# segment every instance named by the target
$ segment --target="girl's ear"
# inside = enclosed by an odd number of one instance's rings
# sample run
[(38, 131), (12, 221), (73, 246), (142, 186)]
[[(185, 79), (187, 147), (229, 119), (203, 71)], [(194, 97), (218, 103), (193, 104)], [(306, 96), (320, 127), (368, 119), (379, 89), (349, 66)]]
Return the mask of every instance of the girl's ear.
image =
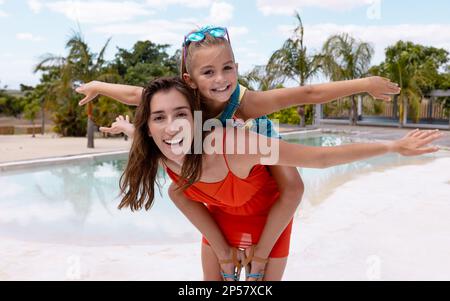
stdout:
[(189, 73), (184, 73), (183, 76), (184, 81), (193, 89), (197, 89), (197, 85), (195, 83), (192, 79)]

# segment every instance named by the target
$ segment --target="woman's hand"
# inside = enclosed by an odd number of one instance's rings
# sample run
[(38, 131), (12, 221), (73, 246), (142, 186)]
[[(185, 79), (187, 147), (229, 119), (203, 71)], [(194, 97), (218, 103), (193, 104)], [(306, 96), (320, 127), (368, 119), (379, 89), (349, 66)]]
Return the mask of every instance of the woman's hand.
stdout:
[(112, 123), (111, 127), (101, 127), (98, 129), (102, 132), (113, 134), (118, 134), (123, 133), (130, 137), (132, 137), (134, 133), (134, 126), (129, 121), (129, 117), (127, 114), (125, 118), (121, 115), (116, 118), (116, 121)]
[(416, 129), (416, 130), (409, 132), (406, 136), (401, 139), (391, 142), (390, 143), (390, 150), (398, 153), (404, 156), (415, 156), (435, 152), (439, 150), (439, 148), (435, 146), (426, 146), (430, 143), (442, 137), (444, 135), (438, 131), (440, 130), (432, 130), (424, 131)]
[(373, 98), (388, 101), (392, 100), (390, 95), (399, 94), (401, 89), (398, 86), (398, 84), (391, 82), (389, 79), (377, 76), (369, 77), (364, 79), (366, 82), (366, 92), (370, 94)]
[(84, 84), (80, 85), (80, 86), (75, 88), (75, 91), (78, 93), (85, 95), (85, 96), (79, 103), (80, 106), (85, 104), (92, 100), (99, 95), (97, 86), (101, 83), (97, 81), (91, 81), (91, 82)]

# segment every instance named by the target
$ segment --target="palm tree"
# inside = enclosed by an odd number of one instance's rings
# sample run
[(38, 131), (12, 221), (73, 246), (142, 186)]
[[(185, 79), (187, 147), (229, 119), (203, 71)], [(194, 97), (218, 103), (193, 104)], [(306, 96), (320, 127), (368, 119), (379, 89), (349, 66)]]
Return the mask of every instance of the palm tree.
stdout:
[[(59, 68), (60, 74), (60, 79), (55, 82), (53, 88), (59, 96), (65, 98), (72, 90), (72, 83), (76, 80), (83, 82), (89, 82), (94, 80), (109, 81), (115, 81), (119, 79), (118, 73), (112, 70), (108, 70), (104, 56), (107, 47), (111, 39), (110, 37), (102, 48), (99, 54), (92, 53), (83, 38), (80, 32), (73, 32), (65, 47), (69, 49), (69, 53), (67, 57), (56, 56), (48, 53), (39, 64), (35, 68), (35, 72), (46, 69), (50, 66)], [(94, 148), (94, 133), (95, 127), (92, 119), (93, 113), (93, 103), (90, 101), (87, 107), (88, 124), (87, 126), (88, 148)]]
[(256, 90), (265, 91), (276, 88), (281, 86), (282, 82), (281, 78), (277, 76), (265, 65), (258, 65), (260, 66), (255, 66), (252, 70), (247, 73), (239, 78), (239, 80), (244, 86), (252, 87)]
[[(297, 11), (295, 16), (298, 22), (298, 26), (294, 30), (294, 36), (286, 40), (281, 48), (274, 52), (271, 57), (267, 66), (267, 69), (278, 78), (285, 80), (294, 80), (298, 85), (302, 86), (309, 80), (319, 72), (320, 68), (321, 55), (309, 55), (303, 41), (304, 37), (304, 29), (301, 17)], [(301, 127), (305, 127), (305, 113), (304, 106), (298, 106), (298, 112), (301, 118), (300, 119)]]
[[(369, 43), (357, 41), (356, 39), (346, 34), (332, 35), (324, 44), (322, 61), (324, 74), (334, 81), (357, 79), (367, 75), (370, 63), (374, 53), (374, 49)], [(357, 106), (355, 96), (351, 96), (352, 104), (352, 113), (350, 114), (350, 118), (352, 125), (356, 125), (357, 115)]]
[(441, 77), (438, 70), (448, 62), (448, 52), (443, 49), (439, 49), (432, 47), (427, 47), (409, 42), (399, 41), (395, 44), (387, 48), (385, 54), (386, 58), (384, 62), (377, 66), (371, 67), (371, 73), (375, 75), (379, 75), (387, 77), (393, 81), (399, 83), (401, 90), (399, 97), (401, 101), (400, 104), (400, 127), (403, 127), (407, 121), (408, 114), (407, 109), (410, 104), (414, 109), (411, 118), (417, 123), (419, 119), (418, 106), (424, 94), (436, 88)]

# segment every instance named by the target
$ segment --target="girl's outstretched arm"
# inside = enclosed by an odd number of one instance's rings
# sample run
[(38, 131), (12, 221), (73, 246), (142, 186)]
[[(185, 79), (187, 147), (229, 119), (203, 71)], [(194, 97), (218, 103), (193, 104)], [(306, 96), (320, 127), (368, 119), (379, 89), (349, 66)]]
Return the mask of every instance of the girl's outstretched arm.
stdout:
[[(404, 137), (394, 141), (374, 143), (359, 143), (330, 147), (314, 147), (290, 143), (278, 139), (268, 138), (245, 129), (237, 129), (234, 137), (227, 137), (227, 144), (232, 143), (229, 139), (233, 139), (234, 145), (242, 145), (242, 142), (237, 140), (244, 138), (246, 142), (245, 147), (245, 153), (240, 149), (241, 156), (236, 149), (227, 149), (227, 153), (242, 157), (243, 165), (247, 160), (250, 168), (255, 165), (259, 164), (268, 165), (275, 165), (294, 166), (312, 168), (326, 168), (369, 158), (392, 152), (400, 154), (404, 156), (414, 156), (436, 152), (440, 148), (428, 144), (438, 139), (443, 136), (438, 130), (428, 131), (415, 130), (410, 132)], [(257, 145), (264, 145), (264, 150), (260, 147), (253, 147)], [(236, 138), (240, 135), (245, 135), (240, 138)]]
[(127, 114), (125, 118), (121, 115), (116, 118), (116, 121), (112, 123), (111, 127), (101, 127), (98, 129), (102, 132), (113, 134), (118, 134), (123, 133), (127, 135), (128, 137), (133, 138), (134, 133), (135, 129), (133, 125), (129, 121), (129, 117)]
[(246, 119), (255, 118), (275, 112), (285, 108), (305, 104), (317, 104), (326, 103), (340, 98), (362, 93), (369, 93), (373, 98), (389, 101), (392, 95), (400, 93), (400, 89), (396, 83), (392, 83), (389, 79), (375, 76), (360, 79), (332, 82), (328, 83), (289, 88), (276, 89), (265, 91), (246, 91), (244, 95), (240, 106), (239, 111)]
[(127, 105), (133, 105), (137, 106), (140, 105), (143, 88), (138, 86), (134, 86), (118, 84), (112, 84), (99, 81), (91, 81), (91, 82), (84, 84), (74, 90), (80, 94), (84, 94), (86, 96), (79, 103), (79, 105), (83, 105), (87, 103), (92, 100), (99, 95), (107, 96)]

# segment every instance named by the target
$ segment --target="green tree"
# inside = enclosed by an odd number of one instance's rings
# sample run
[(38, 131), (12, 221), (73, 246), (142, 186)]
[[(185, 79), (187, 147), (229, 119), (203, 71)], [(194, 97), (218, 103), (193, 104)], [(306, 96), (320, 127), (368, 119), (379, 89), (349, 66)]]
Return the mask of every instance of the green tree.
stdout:
[(155, 44), (150, 41), (138, 41), (133, 47), (131, 51), (125, 49), (119, 48), (114, 61), (113, 66), (118, 72), (126, 84), (141, 86), (145, 85), (150, 81), (156, 78), (164, 76), (175, 76), (178, 72), (177, 57), (178, 53), (171, 57), (167, 53), (167, 48), (171, 45), (161, 45)]
[[(370, 63), (374, 53), (374, 49), (369, 43), (358, 41), (349, 35), (344, 33), (345, 34), (334, 35), (328, 38), (324, 44), (323, 49), (322, 64), (322, 68), (326, 76), (328, 76), (332, 81), (349, 80), (361, 78), (367, 75)], [(351, 95), (351, 111), (350, 118), (352, 125), (356, 125), (357, 117), (357, 105), (355, 95)]]
[[(77, 101), (79, 96), (74, 94), (72, 87), (74, 80), (85, 82), (96, 80), (111, 82), (116, 82), (120, 81), (120, 77), (115, 69), (110, 67), (104, 58), (104, 55), (110, 40), (109, 38), (98, 54), (92, 52), (82, 36), (80, 32), (74, 32), (65, 45), (69, 52), (66, 58), (49, 54), (36, 66), (35, 71), (43, 70), (49, 66), (53, 66), (58, 68), (60, 72), (60, 79), (54, 82), (54, 90), (60, 92), (57, 94), (63, 103), (60, 109), (55, 116), (55, 121), (57, 124), (57, 128), (65, 134), (73, 134), (71, 129), (64, 129), (64, 127), (69, 126), (75, 129), (75, 134), (79, 134), (79, 126), (73, 123), (79, 122), (83, 124), (83, 119), (78, 116), (79, 112)], [(94, 148), (94, 135), (95, 125), (93, 119), (93, 101), (86, 106), (87, 116), (87, 126), (88, 148)]]
[(32, 125), (32, 136), (34, 139), (35, 135), (35, 120), (39, 111), (41, 106), (39, 101), (33, 100), (24, 105), (24, 115), (25, 119), (30, 120)]
[[(298, 85), (302, 86), (309, 80), (318, 73), (320, 69), (321, 55), (310, 55), (307, 50), (307, 48), (304, 44), (304, 29), (300, 15), (296, 12), (296, 17), (298, 24), (294, 31), (294, 36), (286, 40), (281, 48), (275, 51), (269, 60), (267, 67), (269, 74), (274, 74), (275, 78), (282, 79), (283, 83), (286, 80), (294, 80)], [(305, 106), (298, 106), (298, 113), (300, 116), (300, 126), (305, 127), (305, 112), (309, 112), (309, 115), (312, 120), (313, 112), (312, 106), (308, 106), (305, 111)]]
[(2, 87), (4, 88), (0, 88), (0, 114), (3, 114), (7, 116), (11, 116), (18, 117), (23, 111), (23, 105), (19, 97), (17, 97), (10, 95), (6, 92), (6, 86)]
[(441, 88), (445, 89), (446, 75), (439, 72), (440, 68), (445, 68), (445, 65), (448, 61), (448, 53), (446, 50), (433, 47), (427, 47), (410, 42), (398, 41), (396, 44), (387, 48), (385, 53), (386, 59), (380, 65), (372, 67), (370, 72), (375, 75), (379, 75), (387, 77), (399, 84), (402, 90), (399, 96), (400, 100), (400, 125), (403, 126), (407, 120), (407, 112), (406, 107), (410, 107), (409, 117), (415, 122), (418, 122), (419, 116), (419, 108), (422, 97), (432, 90)]

